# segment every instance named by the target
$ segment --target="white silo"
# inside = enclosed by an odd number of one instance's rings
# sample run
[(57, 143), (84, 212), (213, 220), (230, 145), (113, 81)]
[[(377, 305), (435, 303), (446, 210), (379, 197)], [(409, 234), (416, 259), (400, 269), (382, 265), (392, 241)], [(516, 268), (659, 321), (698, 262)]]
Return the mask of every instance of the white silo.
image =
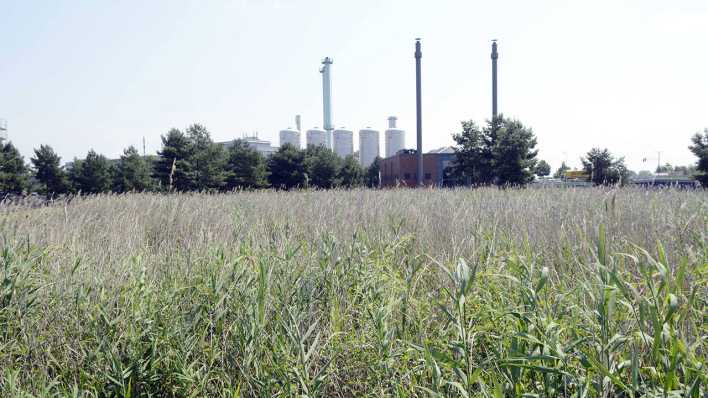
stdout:
[(339, 156), (343, 158), (353, 153), (353, 132), (342, 127), (333, 131), (333, 151)]
[(359, 131), (359, 150), (360, 164), (365, 167), (370, 166), (379, 154), (379, 131), (367, 127)]
[(306, 144), (309, 148), (309, 146), (321, 146), (328, 147), (328, 133), (324, 130), (315, 127), (315, 128), (308, 130), (306, 134)]
[(394, 116), (388, 117), (389, 127), (385, 132), (385, 156), (388, 157), (394, 156), (397, 152), (405, 148), (405, 131), (400, 129), (396, 129), (396, 124), (397, 118)]
[(297, 148), (300, 148), (300, 132), (297, 130), (289, 128), (279, 131), (280, 145), (281, 147), (286, 144), (289, 144)]

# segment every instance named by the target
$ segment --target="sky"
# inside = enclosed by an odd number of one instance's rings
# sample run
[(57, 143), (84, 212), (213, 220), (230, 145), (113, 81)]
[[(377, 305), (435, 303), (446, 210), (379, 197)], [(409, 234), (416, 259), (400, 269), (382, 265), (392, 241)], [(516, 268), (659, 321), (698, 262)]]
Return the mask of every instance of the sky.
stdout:
[(51, 145), (65, 161), (84, 156), (90, 148), (113, 159), (131, 144), (141, 149), (144, 137), (149, 154), (160, 149), (160, 136), (173, 127), (182, 129), (193, 123), (205, 124), (215, 141), (224, 141), (255, 133), (278, 144), (278, 130), (294, 126), (294, 116), (301, 113), (304, 129), (322, 125), (321, 59), (332, 56), (332, 100), (334, 125), (356, 130), (367, 127), (385, 130), (388, 116), (397, 115), (399, 127), (406, 130), (406, 147), (415, 147), (415, 81), (414, 38), (422, 38), (423, 147), (427, 150), (453, 144), (452, 134), (459, 132), (462, 120), (473, 120), (482, 125), (491, 115), (491, 39), (499, 40), (499, 109), (504, 115), (518, 119), (536, 133), (540, 158), (548, 161), (555, 170), (564, 159), (572, 166), (580, 166), (579, 157), (594, 147), (607, 148), (636, 171), (654, 169), (658, 161), (681, 165), (696, 163), (688, 148), (692, 135), (708, 126), (708, 0), (489, 1), (329, 0), (72, 1), (2, 0), (0, 31), (0, 118), (7, 119), (9, 136), (27, 160), (41, 143)]

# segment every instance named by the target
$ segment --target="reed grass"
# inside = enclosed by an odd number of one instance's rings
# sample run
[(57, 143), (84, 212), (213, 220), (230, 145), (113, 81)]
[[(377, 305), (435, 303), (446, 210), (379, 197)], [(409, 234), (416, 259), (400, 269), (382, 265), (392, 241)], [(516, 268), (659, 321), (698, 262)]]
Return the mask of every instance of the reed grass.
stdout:
[(276, 396), (347, 397), (351, 396), (572, 397), (706, 396), (708, 379), (708, 197), (705, 191), (573, 189), (482, 189), (468, 190), (343, 190), (286, 192), (266, 191), (225, 194), (134, 194), (85, 197), (41, 207), (18, 203), (0, 205), (0, 397), (197, 397)]

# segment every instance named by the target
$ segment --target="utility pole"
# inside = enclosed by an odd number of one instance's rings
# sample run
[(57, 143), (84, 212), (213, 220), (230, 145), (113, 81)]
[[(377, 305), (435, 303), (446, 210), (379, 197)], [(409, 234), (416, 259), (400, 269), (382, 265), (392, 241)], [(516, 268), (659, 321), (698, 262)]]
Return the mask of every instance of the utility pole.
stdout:
[(421, 92), (421, 60), (422, 56), (420, 39), (417, 37), (415, 44), (416, 75), (416, 106), (417, 120), (416, 118), (417, 126), (417, 186), (423, 186), (423, 176), (422, 131), (422, 115)]

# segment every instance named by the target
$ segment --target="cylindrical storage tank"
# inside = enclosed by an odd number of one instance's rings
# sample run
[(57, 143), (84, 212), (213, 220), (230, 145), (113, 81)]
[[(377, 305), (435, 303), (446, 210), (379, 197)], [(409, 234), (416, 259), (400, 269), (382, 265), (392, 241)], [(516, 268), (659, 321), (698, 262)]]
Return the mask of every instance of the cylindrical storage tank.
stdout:
[(299, 149), (300, 147), (300, 132), (290, 128), (279, 131), (280, 145), (281, 147), (286, 144), (289, 144)]
[(397, 118), (394, 116), (388, 117), (389, 124), (389, 128), (385, 132), (385, 156), (388, 157), (394, 156), (397, 152), (405, 148), (405, 131), (400, 129), (396, 129), (396, 122)]
[(344, 128), (340, 128), (333, 131), (333, 151), (339, 156), (343, 158), (353, 154), (353, 132)]
[(375, 158), (379, 156), (379, 131), (367, 127), (367, 128), (359, 130), (359, 151), (360, 163), (363, 167), (367, 167), (371, 165), (375, 159)]
[(327, 132), (317, 127), (311, 129), (306, 132), (306, 146), (322, 146), (327, 147), (328, 145)]

